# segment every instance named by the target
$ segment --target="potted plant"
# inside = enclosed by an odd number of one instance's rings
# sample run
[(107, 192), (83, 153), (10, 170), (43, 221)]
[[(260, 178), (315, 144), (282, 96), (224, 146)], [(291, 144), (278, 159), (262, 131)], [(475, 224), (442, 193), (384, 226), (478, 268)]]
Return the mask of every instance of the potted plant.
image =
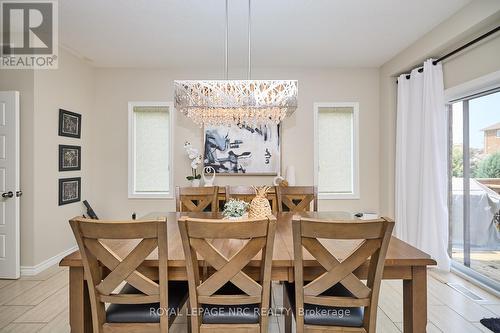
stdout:
[(247, 218), (248, 216), (247, 210), (249, 205), (247, 202), (240, 200), (234, 199), (230, 199), (229, 201), (225, 203), (223, 213), (224, 218), (232, 220), (237, 220)]
[(185, 142), (184, 147), (189, 159), (191, 160), (191, 175), (186, 177), (186, 179), (190, 181), (192, 186), (196, 187), (200, 186), (201, 173), (197, 172), (199, 166), (202, 162), (202, 158), (200, 154), (199, 153), (198, 149), (194, 148), (189, 142)]

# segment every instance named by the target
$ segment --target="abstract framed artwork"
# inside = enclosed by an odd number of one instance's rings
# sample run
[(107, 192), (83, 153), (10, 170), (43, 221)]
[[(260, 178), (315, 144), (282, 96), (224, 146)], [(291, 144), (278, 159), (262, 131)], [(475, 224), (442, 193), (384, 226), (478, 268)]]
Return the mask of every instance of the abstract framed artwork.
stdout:
[(59, 171), (73, 171), (81, 169), (81, 147), (79, 146), (63, 145), (59, 145)]
[(59, 136), (62, 136), (76, 138), (81, 138), (81, 115), (77, 113), (71, 112), (63, 109), (59, 109)]
[(81, 177), (75, 177), (73, 178), (65, 178), (59, 179), (59, 206), (81, 201)]
[(277, 175), (280, 169), (281, 157), (280, 126), (272, 124), (270, 125), (246, 126), (205, 126), (204, 131), (204, 167), (210, 166), (214, 168), (215, 172), (220, 175)]

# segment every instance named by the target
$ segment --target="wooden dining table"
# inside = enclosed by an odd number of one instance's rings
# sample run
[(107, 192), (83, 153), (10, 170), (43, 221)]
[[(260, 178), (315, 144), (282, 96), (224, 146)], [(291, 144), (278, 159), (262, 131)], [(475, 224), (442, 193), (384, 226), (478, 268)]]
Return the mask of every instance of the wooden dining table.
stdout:
[[(386, 258), (383, 279), (396, 279), (403, 280), (403, 298), (404, 332), (426, 333), (427, 315), (427, 266), (437, 265), (435, 261), (428, 254), (392, 236)], [(87, 287), (85, 281), (83, 265), (79, 251), (75, 251), (61, 260), (60, 266), (69, 266), (70, 325), (72, 333), (92, 332), (90, 305)], [(220, 218), (219, 213), (191, 213), (160, 212), (147, 214), (143, 219), (166, 219), (168, 234), (168, 280), (187, 280), (186, 267), (177, 221), (180, 216), (186, 216), (202, 218)], [(292, 229), (292, 220), (294, 213), (276, 213), (277, 224), (272, 265), (272, 280), (294, 282), (294, 263)], [(338, 258), (346, 258), (357, 244), (355, 241), (335, 240), (321, 240), (322, 244)], [(312, 279), (325, 272), (322, 267), (310, 254), (304, 252), (304, 279)], [(102, 240), (123, 259), (138, 242), (134, 240)], [(294, 215), (324, 219), (353, 219), (352, 214), (341, 212), (302, 212)], [(150, 276), (154, 277), (158, 270), (157, 254), (154, 250), (144, 262), (142, 272), (150, 271)], [(245, 272), (250, 275), (258, 276), (261, 255), (257, 255), (245, 268)], [(360, 279), (366, 279), (368, 266), (366, 262), (354, 272)], [(237, 250), (238, 244), (229, 242), (224, 245), (226, 254), (230, 255)], [(200, 270), (208, 270), (201, 257), (199, 261)]]

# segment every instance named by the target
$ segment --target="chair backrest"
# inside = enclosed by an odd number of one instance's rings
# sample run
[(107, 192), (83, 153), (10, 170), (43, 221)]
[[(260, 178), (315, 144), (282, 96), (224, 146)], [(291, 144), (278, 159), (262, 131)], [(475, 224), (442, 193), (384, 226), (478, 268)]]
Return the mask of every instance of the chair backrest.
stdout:
[[(231, 198), (242, 200), (249, 203), (255, 198), (256, 194), (254, 187), (241, 185), (242, 186), (226, 186), (225, 189), (226, 203)], [(277, 199), (275, 190), (267, 194), (267, 198), (269, 201), (273, 212), (277, 212)]]
[[(168, 307), (167, 296), (167, 262), (168, 258), (166, 221), (99, 221), (82, 218), (75, 218), (69, 221), (79, 247), (83, 263), (89, 291), (92, 312), (93, 332), (102, 332), (106, 320), (105, 303), (128, 304), (137, 304), (160, 303), (160, 308), (164, 309)], [(158, 249), (159, 273), (159, 284), (142, 273), (141, 263), (156, 249)], [(107, 246), (102, 240), (133, 240), (140, 240), (137, 245), (123, 258)], [(125, 281), (141, 292), (140, 294), (117, 294), (113, 292)], [(162, 331), (168, 331), (168, 319), (167, 315), (160, 315), (160, 327)], [(109, 272), (105, 277), (99, 263), (106, 267)]]
[[(218, 220), (214, 219), (210, 220), (181, 217), (178, 222), (184, 250), (186, 261), (191, 309), (199, 309), (201, 304), (224, 305), (237, 305), (260, 304), (261, 314), (269, 313), (270, 299), (271, 269), (276, 222), (274, 217), (259, 219), (236, 221)], [(261, 252), (261, 260), (260, 275), (257, 281), (242, 271), (259, 252)], [(200, 280), (199, 271), (198, 254), (202, 256), (204, 263), (216, 271), (204, 281)], [(217, 291), (230, 282), (242, 291), (241, 295), (225, 295)], [(197, 315), (197, 311), (192, 311), (192, 325), (198, 327), (201, 323), (201, 317)], [(267, 315), (260, 315), (261, 325), (267, 325)], [(213, 245), (222, 244), (221, 249)]]
[(211, 187), (176, 187), (176, 212), (202, 212), (206, 210), (210, 205), (210, 212), (218, 212), (218, 186), (213, 186)]
[[(395, 222), (385, 218), (363, 221), (338, 221), (303, 218), (295, 216), (293, 222), (294, 259), (296, 304), (296, 309), (304, 309), (304, 303), (326, 306), (339, 307), (365, 307), (363, 325), (366, 332), (375, 332), (378, 300), (381, 280), (384, 267), (384, 263), (393, 227)], [(353, 249), (345, 258), (336, 258), (324, 245), (319, 239), (340, 240), (361, 240), (360, 244)], [(326, 271), (326, 272), (305, 285), (303, 278), (303, 247), (311, 254)], [(338, 283), (342, 284), (353, 296), (349, 297), (337, 296), (326, 296), (321, 294)], [(368, 276), (366, 285), (353, 274), (357, 268), (368, 262)], [(297, 327), (303, 327), (304, 323), (302, 315), (296, 315)]]
[(231, 198), (233, 198), (241, 200), (248, 202), (250, 202), (256, 195), (255, 189), (251, 186), (239, 185), (241, 186), (226, 186), (225, 189), (226, 203)]
[(311, 211), (311, 202), (312, 204), (312, 210), (317, 212), (318, 206), (318, 195), (316, 186), (277, 186), (276, 188), (278, 204), (278, 212), (288, 211), (295, 212)]

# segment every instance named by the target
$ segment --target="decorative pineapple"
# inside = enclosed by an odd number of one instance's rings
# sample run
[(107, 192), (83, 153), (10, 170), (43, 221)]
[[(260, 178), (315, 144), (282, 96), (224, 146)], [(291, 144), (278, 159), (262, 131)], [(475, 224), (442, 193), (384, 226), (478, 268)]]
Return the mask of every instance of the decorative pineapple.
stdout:
[(267, 186), (257, 187), (253, 186), (254, 190), (255, 190), (256, 194), (255, 198), (253, 198), (250, 204), (249, 211), (249, 218), (261, 218), (266, 217), (272, 215), (272, 211), (271, 207), (267, 198), (267, 193), (271, 187)]

